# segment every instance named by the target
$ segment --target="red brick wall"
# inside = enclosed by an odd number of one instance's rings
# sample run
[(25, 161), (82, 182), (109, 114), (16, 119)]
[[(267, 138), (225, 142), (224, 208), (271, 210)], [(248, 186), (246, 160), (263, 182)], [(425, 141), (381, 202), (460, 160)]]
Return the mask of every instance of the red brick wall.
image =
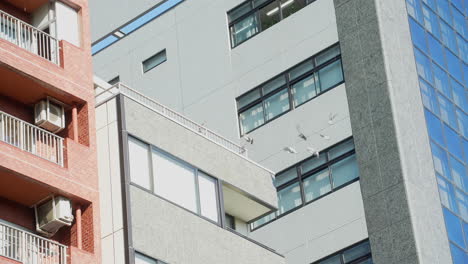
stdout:
[(11, 98), (6, 97), (0, 95), (0, 111), (2, 111), (14, 116), (27, 122), (32, 123), (33, 121), (34, 115), (34, 111), (32, 107), (29, 107), (15, 101)]
[(0, 197), (0, 219), (4, 220), (11, 223), (21, 226), (32, 231), (35, 230), (35, 223), (34, 210), (22, 205), (6, 199)]
[(78, 108), (78, 139), (79, 143), (85, 145), (85, 146), (89, 146), (89, 121), (88, 108), (89, 104), (86, 104)]

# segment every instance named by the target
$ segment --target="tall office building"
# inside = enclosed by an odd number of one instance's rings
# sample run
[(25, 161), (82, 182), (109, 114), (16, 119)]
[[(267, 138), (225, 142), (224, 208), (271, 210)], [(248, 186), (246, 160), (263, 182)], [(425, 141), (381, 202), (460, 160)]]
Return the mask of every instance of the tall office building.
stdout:
[(0, 263), (12, 263), (91, 264), (100, 263), (100, 237), (98, 179), (95, 142), (94, 99), (91, 50), (90, 44), (88, 2), (84, 0), (51, 1), (47, 0), (28, 1), (10, 0), (0, 1)]
[[(468, 106), (467, 25), (468, 3), (462, 0), (249, 0), (216, 0), (118, 1), (105, 0), (91, 2), (92, 49), (95, 74), (112, 83), (123, 82), (150, 99), (161, 103), (220, 134), (246, 150), (249, 158), (275, 173), (274, 184), (277, 192), (278, 208), (250, 221), (243, 234), (284, 256), (287, 264), (333, 263), (468, 263), (468, 180), (467, 176), (468, 148)], [(165, 237), (159, 240), (172, 239), (173, 243), (184, 243), (184, 236)], [(170, 263), (192, 263), (179, 260), (161, 259)], [(153, 132), (158, 135), (158, 127), (153, 127)]]

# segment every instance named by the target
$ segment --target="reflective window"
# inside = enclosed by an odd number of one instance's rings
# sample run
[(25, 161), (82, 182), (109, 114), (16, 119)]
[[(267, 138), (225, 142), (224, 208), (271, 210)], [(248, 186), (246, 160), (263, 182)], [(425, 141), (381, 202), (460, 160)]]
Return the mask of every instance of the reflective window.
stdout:
[(227, 13), (229, 21), (229, 26), (231, 34), (231, 42), (232, 48), (236, 46), (260, 32), (265, 30), (298, 11), (310, 3), (315, 2), (312, 0), (249, 0), (231, 10)]
[(302, 204), (300, 187), (299, 183), (295, 183), (279, 191), (278, 192), (279, 215), (289, 211), (294, 208)]
[(333, 255), (325, 258), (319, 261), (312, 263), (315, 264), (363, 264), (365, 263), (372, 264), (372, 258), (370, 245), (368, 240), (366, 240), (341, 251), (333, 254)]
[(142, 254), (138, 252), (135, 252), (135, 264), (166, 264), (166, 263), (149, 257)]
[(129, 137), (128, 144), (130, 175), (131, 181), (136, 184), (142, 187), (147, 189), (151, 189), (151, 183), (149, 153), (149, 145), (142, 142), (132, 137)]
[(165, 50), (161, 51), (142, 62), (143, 70), (144, 73), (156, 67), (167, 60), (166, 54), (166, 50), (164, 49)]
[(317, 96), (323, 92), (344, 82), (340, 54), (340, 50), (338, 45), (334, 45), (311, 58), (301, 63), (237, 98), (237, 103), (241, 134), (247, 133), (282, 114), (295, 108)]
[(275, 177), (275, 185), (277, 189), (279, 205), (279, 210), (251, 223), (250, 228), (255, 229), (279, 217), (283, 214), (313, 201), (329, 193), (334, 191), (338, 188), (351, 183), (357, 180), (359, 175), (356, 158), (354, 152), (354, 144), (352, 139), (348, 139), (320, 153), (300, 162), (293, 166), (279, 173)]
[(443, 208), (443, 213), (445, 220), (445, 222), (449, 239), (451, 241), (455, 243), (459, 246), (463, 248), (465, 248), (465, 243), (464, 236), (462, 230), (462, 223), (459, 218), (455, 216), (452, 212), (445, 208)]
[(218, 184), (217, 180), (185, 162), (165, 152), (143, 142), (133, 137), (128, 137), (130, 177), (132, 183), (197, 214), (215, 222), (219, 223)]

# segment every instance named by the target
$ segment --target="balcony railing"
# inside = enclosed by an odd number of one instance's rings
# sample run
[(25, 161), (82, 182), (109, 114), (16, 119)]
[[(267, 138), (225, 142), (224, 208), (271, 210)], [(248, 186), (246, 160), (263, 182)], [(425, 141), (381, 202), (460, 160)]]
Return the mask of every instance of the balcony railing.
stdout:
[(59, 41), (50, 35), (0, 10), (0, 38), (4, 39), (21, 47), (37, 55), (58, 65), (60, 64), (59, 55)]
[(67, 264), (67, 255), (66, 251), (67, 247), (51, 240), (46, 239), (31, 233), (0, 222), (0, 255), (7, 258), (26, 264)]
[(0, 140), (28, 152), (57, 164), (63, 167), (63, 138), (62, 138), (43, 129), (0, 111)]

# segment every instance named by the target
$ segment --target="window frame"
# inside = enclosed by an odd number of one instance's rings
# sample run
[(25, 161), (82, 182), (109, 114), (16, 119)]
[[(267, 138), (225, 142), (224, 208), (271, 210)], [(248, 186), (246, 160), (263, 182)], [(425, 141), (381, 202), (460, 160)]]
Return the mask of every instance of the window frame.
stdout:
[[(165, 62), (167, 61), (167, 53), (166, 49), (163, 49), (158, 52), (152, 55), (146, 59), (141, 62), (142, 68), (142, 73), (144, 74), (159, 66)], [(154, 59), (158, 57), (160, 55), (161, 55), (164, 54), (164, 60), (146, 69), (145, 68), (145, 63), (146, 63), (152, 59)]]
[[(261, 4), (257, 6), (254, 5), (255, 0), (248, 0), (239, 4), (226, 12), (227, 16), (228, 25), (228, 29), (230, 37), (230, 45), (232, 49), (242, 44), (255, 36), (285, 19), (283, 15), (283, 10), (281, 7), (281, 0), (266, 0)], [(241, 21), (249, 16), (251, 16), (253, 13), (257, 22), (257, 32), (251, 36), (238, 43), (234, 44), (235, 37), (233, 33), (233, 27), (236, 23)], [(278, 2), (279, 21), (276, 23), (265, 29), (262, 28), (260, 17), (260, 10), (274, 2)], [(250, 10), (239, 16), (235, 20), (230, 21), (229, 14), (235, 10), (241, 7), (249, 2)], [(304, 8), (317, 0), (305, 0), (305, 4)], [(289, 18), (292, 14), (288, 16)]]
[(350, 264), (357, 263), (361, 261), (371, 259), (372, 261), (372, 249), (371, 247), (369, 253), (366, 254), (358, 258), (348, 262), (345, 262), (343, 258), (343, 253), (353, 248), (365, 243), (369, 243), (369, 247), (370, 246), (370, 242), (368, 238), (363, 240), (362, 240), (344, 248), (337, 251), (331, 254), (311, 263), (312, 264), (320, 264), (320, 262), (321, 262), (336, 256), (340, 256), (340, 263), (343, 264)]
[[(131, 165), (128, 159), (127, 165), (130, 183), (129, 184), (148, 192), (153, 195), (176, 206), (196, 215), (216, 225), (221, 226), (223, 221), (222, 216), (224, 213), (221, 202), (222, 201), (220, 188), (221, 184), (221, 180), (217, 178), (212, 176), (208, 173), (177, 157), (165, 151), (138, 137), (131, 134), (127, 134), (127, 150), (128, 148), (128, 143), (131, 139), (139, 141), (147, 146), (147, 148), (149, 163), (148, 170), (149, 168), (150, 185), (150, 189), (140, 185), (132, 181), (129, 169)], [(195, 189), (197, 210), (193, 211), (176, 202), (164, 197), (157, 193), (154, 188), (155, 180), (153, 165), (152, 153), (154, 150), (164, 155), (181, 163), (189, 166), (194, 169), (195, 185)], [(214, 180), (215, 186), (215, 197), (217, 209), (217, 222), (201, 214), (201, 207), (199, 187), (199, 182), (198, 178), (200, 172)], [(128, 153), (129, 158), (131, 153)]]
[[(315, 59), (319, 56), (337, 47), (340, 47), (339, 43), (336, 43), (326, 48), (306, 60), (302, 61), (262, 83), (254, 88), (249, 90), (235, 98), (237, 110), (237, 114), (239, 134), (241, 136), (248, 134), (270, 122), (271, 122), (285, 114), (301, 106), (345, 82), (342, 59), (341, 48), (339, 54), (318, 65), (316, 64)], [(323, 91), (321, 87), (319, 87), (320, 91), (314, 96), (304, 101), (296, 106), (294, 104), (294, 100), (292, 92), (292, 87), (299, 82), (312, 75), (315, 81), (316, 88), (317, 90), (317, 81), (320, 86), (320, 78), (317, 73), (322, 69), (337, 61), (341, 61), (342, 81), (339, 82)], [(286, 88), (288, 90), (289, 102), (289, 109), (271, 119), (267, 120), (266, 115), (266, 111), (264, 103), (269, 97)], [(258, 104), (261, 104), (263, 109), (263, 123), (260, 125), (248, 131), (244, 132), (242, 128), (242, 122), (240, 118), (240, 114), (243, 113)], [(289, 73), (298, 66), (311, 60), (314, 67), (294, 78), (295, 79), (290, 79)], [(276, 88), (265, 93), (262, 88), (271, 81), (284, 75), (285, 80), (285, 84), (277, 87)], [(239, 108), (239, 99), (255, 90), (258, 90), (260, 95), (257, 99), (253, 100)]]
[[(348, 150), (340, 155), (332, 159), (329, 159), (329, 151), (338, 146), (353, 141), (354, 145), (354, 138), (351, 136), (321, 151), (319, 156), (326, 155), (326, 161), (312, 169), (304, 173), (301, 172), (301, 166), (307, 162), (316, 158), (315, 156), (312, 156), (300, 161), (299, 162), (276, 173), (276, 176), (293, 169), (295, 167), (297, 176), (275, 187), (277, 192), (278, 192), (294, 184), (299, 183), (302, 203), (299, 205), (279, 215), (279, 210), (274, 212), (270, 212), (248, 222), (249, 230), (252, 232), (276, 220), (312, 203), (353, 183), (359, 181), (360, 175), (356, 178), (349, 181), (337, 187), (333, 187), (333, 174), (331, 167), (339, 162), (356, 154), (355, 145), (352, 150)], [(315, 174), (326, 169), (329, 171), (329, 178), (331, 190), (324, 194), (309, 201), (306, 201), (304, 181)], [(251, 227), (253, 223), (271, 214), (275, 216), (270, 220), (255, 227)]]

